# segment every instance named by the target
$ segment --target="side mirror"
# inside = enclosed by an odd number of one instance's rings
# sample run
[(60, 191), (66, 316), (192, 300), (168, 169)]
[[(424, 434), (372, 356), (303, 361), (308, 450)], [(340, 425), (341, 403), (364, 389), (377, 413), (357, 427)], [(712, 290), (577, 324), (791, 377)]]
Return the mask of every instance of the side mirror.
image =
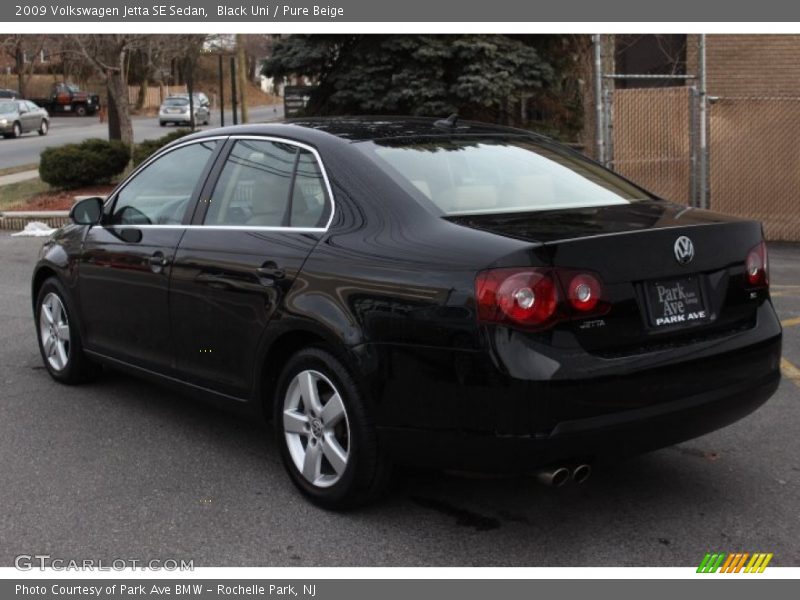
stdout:
[(69, 214), (70, 217), (75, 224), (82, 225), (94, 225), (100, 222), (102, 216), (104, 199), (97, 197), (90, 197), (81, 200), (74, 204)]

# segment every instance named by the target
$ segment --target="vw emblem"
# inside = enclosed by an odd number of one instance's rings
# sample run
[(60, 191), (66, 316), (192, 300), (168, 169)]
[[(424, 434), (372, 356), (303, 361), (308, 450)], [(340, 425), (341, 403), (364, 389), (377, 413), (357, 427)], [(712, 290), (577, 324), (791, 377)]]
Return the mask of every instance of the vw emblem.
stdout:
[(681, 236), (675, 241), (674, 248), (674, 254), (676, 259), (679, 264), (684, 265), (692, 261), (694, 257), (694, 246), (692, 240), (685, 236)]

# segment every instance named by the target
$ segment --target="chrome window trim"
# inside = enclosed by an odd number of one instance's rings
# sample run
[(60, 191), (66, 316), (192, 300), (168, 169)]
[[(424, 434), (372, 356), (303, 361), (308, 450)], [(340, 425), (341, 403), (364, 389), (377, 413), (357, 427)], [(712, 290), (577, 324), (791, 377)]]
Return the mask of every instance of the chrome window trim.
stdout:
[(335, 200), (325, 166), (317, 150), (313, 147), (305, 143), (269, 135), (229, 135), (209, 136), (180, 143), (163, 150), (150, 157), (132, 173), (109, 196), (106, 202), (117, 197), (124, 188), (134, 177), (153, 162), (173, 151), (192, 144), (215, 140), (249, 140), (273, 142), (287, 144), (309, 151), (314, 157), (317, 163), (324, 182), (330, 204), (330, 214), (326, 226), (317, 228), (297, 227), (266, 226), (186, 224), (156, 224), (138, 225), (132, 224), (108, 225), (109, 228), (122, 229), (132, 228), (137, 229), (152, 229), (156, 228), (226, 230), (257, 231), (291, 232), (306, 233), (323, 233), (328, 231), (335, 215)]

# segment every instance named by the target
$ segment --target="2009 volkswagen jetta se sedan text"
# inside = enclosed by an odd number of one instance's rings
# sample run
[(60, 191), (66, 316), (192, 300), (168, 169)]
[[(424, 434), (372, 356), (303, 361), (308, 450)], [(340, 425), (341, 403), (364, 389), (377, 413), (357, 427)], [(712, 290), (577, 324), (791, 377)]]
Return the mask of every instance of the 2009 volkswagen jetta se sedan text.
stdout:
[(592, 464), (673, 444), (730, 424), (763, 404), (778, 386), (782, 331), (769, 297), (766, 249), (760, 224), (665, 202), (566, 147), (529, 132), (456, 120), (339, 118), (217, 129), (185, 137), (156, 153), (103, 200), (95, 198), (76, 203), (70, 223), (45, 243), (33, 275), (32, 292), (37, 334), (45, 367), (58, 382), (83, 382), (104, 364), (157, 380), (197, 397), (272, 420), (286, 470), (300, 490), (319, 505), (338, 509), (369, 501), (384, 487), (393, 463), (489, 473), (529, 472), (555, 483), (585, 479)]

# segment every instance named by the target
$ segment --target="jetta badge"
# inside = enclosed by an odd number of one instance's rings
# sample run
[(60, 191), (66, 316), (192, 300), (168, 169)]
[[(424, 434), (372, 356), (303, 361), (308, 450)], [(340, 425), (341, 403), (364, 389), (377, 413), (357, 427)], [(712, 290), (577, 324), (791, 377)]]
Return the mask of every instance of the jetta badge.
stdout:
[(692, 240), (685, 236), (679, 236), (675, 242), (674, 247), (674, 254), (676, 259), (679, 264), (684, 265), (692, 261), (694, 257), (694, 246)]

